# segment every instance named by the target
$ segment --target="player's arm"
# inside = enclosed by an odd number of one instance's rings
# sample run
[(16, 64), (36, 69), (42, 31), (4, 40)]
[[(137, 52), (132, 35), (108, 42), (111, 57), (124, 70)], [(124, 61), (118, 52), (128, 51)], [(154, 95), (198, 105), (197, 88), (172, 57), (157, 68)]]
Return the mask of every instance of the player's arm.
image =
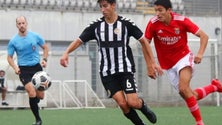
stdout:
[(44, 43), (43, 46), (41, 46), (43, 50), (43, 58), (41, 63), (43, 67), (46, 67), (48, 55), (48, 51), (49, 51), (48, 47), (46, 43)]
[(163, 73), (162, 69), (161, 68), (156, 62), (154, 58), (152, 50), (149, 43), (151, 41), (146, 41), (148, 40), (144, 37), (143, 37), (139, 40), (142, 46), (142, 49), (146, 63), (148, 72), (148, 76), (152, 78), (152, 79), (156, 79), (157, 75), (158, 73), (158, 75), (162, 75)]
[(196, 34), (196, 37), (197, 35), (200, 39), (200, 45), (197, 55), (195, 56), (194, 63), (198, 64), (201, 63), (202, 58), (206, 48), (208, 41), (209, 37), (208, 36), (204, 31), (200, 29)]
[(14, 70), (16, 74), (20, 74), (20, 70), (18, 66), (14, 63), (13, 56), (8, 55), (7, 58), (7, 60), (9, 64)]
[(65, 67), (69, 66), (68, 65), (68, 59), (69, 53), (73, 52), (73, 51), (79, 47), (82, 43), (83, 42), (79, 39), (77, 39), (73, 41), (67, 48), (60, 59), (60, 64)]

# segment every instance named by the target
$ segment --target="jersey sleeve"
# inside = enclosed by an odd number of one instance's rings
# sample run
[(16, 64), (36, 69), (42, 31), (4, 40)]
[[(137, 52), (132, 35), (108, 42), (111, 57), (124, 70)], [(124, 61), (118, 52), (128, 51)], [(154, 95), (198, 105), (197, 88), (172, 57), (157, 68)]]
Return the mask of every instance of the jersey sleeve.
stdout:
[(36, 38), (37, 38), (38, 45), (43, 46), (45, 42), (45, 41), (40, 35), (36, 34)]
[(79, 37), (82, 42), (85, 43), (89, 41), (90, 40), (95, 39), (95, 26), (94, 25), (96, 24), (90, 24), (89, 26), (85, 28)]
[(129, 36), (133, 36), (135, 39), (139, 40), (143, 35), (143, 33), (137, 26), (134, 22), (130, 22), (130, 19), (128, 23), (127, 22), (128, 26)]
[(13, 40), (10, 40), (7, 47), (7, 52), (9, 56), (13, 56), (14, 55), (15, 49), (13, 44)]
[(184, 28), (185, 26), (187, 31), (193, 33), (191, 34), (195, 34), (199, 31), (199, 27), (189, 19), (187, 18), (185, 18), (184, 25), (185, 25)]

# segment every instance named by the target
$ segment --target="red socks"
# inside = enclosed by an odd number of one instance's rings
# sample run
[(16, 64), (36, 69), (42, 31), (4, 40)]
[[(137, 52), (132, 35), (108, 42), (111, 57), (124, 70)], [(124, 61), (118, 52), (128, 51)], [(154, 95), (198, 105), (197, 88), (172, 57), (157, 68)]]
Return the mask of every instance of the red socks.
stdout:
[(210, 84), (210, 85), (205, 86), (201, 88), (198, 88), (193, 91), (196, 91), (198, 94), (198, 99), (196, 100), (199, 100), (205, 97), (209, 94), (213, 92), (217, 91), (217, 90), (214, 86)]
[(204, 125), (202, 121), (202, 119), (201, 115), (197, 101), (193, 95), (192, 97), (188, 98), (185, 100), (188, 108), (189, 108), (190, 111), (194, 118), (195, 118), (197, 125)]

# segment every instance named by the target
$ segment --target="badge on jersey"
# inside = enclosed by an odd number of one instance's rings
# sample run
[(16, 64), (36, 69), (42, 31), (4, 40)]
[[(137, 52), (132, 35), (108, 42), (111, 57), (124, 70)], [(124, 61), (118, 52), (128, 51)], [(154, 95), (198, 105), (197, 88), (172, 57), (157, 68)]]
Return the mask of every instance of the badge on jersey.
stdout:
[(119, 34), (120, 33), (120, 29), (116, 28), (115, 27), (114, 32), (115, 34)]
[(36, 47), (34, 46), (32, 46), (32, 50), (35, 51)]
[(180, 29), (178, 28), (174, 28), (175, 34), (179, 34), (180, 33)]

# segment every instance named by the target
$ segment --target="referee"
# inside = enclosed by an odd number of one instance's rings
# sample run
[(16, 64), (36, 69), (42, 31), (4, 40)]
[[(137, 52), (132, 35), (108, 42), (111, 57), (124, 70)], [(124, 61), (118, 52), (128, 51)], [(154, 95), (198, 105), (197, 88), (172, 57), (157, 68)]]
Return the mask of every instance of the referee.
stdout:
[[(148, 108), (142, 98), (139, 98), (137, 92), (137, 86), (135, 82), (134, 76), (135, 70), (135, 63), (134, 63), (132, 51), (129, 45), (129, 40), (131, 36), (138, 40), (141, 44), (143, 53), (148, 67), (152, 66), (161, 76), (162, 71), (155, 61), (148, 41), (144, 38), (141, 30), (130, 20), (121, 16), (116, 13), (116, 0), (97, 0), (98, 4), (103, 15), (104, 16), (94, 21), (87, 27), (84, 30), (81, 34), (78, 39), (74, 40), (68, 47), (62, 56), (60, 60), (60, 64), (65, 67), (67, 67), (68, 61), (68, 55), (72, 52), (82, 44), (87, 42), (91, 40), (97, 40), (98, 45), (99, 49), (99, 58), (100, 68), (99, 70), (102, 82), (107, 92), (109, 97), (114, 99), (119, 106), (126, 117), (131, 120), (133, 124), (138, 125), (145, 125), (138, 115), (135, 109), (140, 110), (148, 119), (152, 123), (156, 123), (157, 118), (153, 111)], [(153, 73), (153, 78), (156, 78), (155, 73)]]
[[(29, 98), (29, 102), (30, 108), (36, 120), (35, 121), (32, 125), (42, 125), (42, 121), (39, 113), (39, 109), (38, 104), (40, 100), (44, 98), (44, 91), (42, 91), (36, 90), (31, 82), (32, 77), (36, 72), (44, 70), (42, 68), (47, 66), (48, 48), (47, 44), (46, 44), (44, 39), (37, 33), (34, 32), (27, 29), (28, 25), (28, 23), (25, 16), (20, 16), (16, 18), (16, 26), (18, 29), (18, 33), (17, 33), (9, 40), (7, 51), (8, 51), (8, 55), (7, 59), (9, 64), (14, 70), (17, 75), (19, 75), (20, 80), (25, 88), (25, 89), (28, 94)], [(43, 51), (43, 58), (41, 61), (40, 54), (40, 47)], [(13, 57), (16, 53), (17, 59), (17, 64), (14, 62)]]

